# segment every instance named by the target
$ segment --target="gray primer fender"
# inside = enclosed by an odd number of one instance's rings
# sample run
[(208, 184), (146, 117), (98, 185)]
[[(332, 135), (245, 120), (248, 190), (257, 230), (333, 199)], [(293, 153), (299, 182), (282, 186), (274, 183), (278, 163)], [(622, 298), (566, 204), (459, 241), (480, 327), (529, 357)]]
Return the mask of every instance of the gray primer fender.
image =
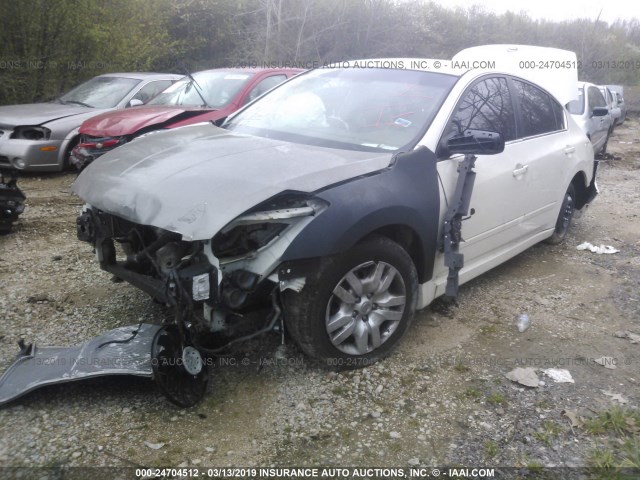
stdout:
[(329, 208), (309, 224), (293, 241), (283, 255), (282, 261), (291, 261), (331, 255), (346, 251), (368, 234), (381, 228), (394, 225), (403, 225), (411, 228), (418, 235), (422, 256), (421, 265), (416, 265), (421, 283), (432, 278), (437, 243), (440, 206), (435, 154), (426, 148), (422, 147), (410, 152), (397, 154), (393, 166), (370, 175), (358, 177), (315, 192), (314, 196), (330, 203)]

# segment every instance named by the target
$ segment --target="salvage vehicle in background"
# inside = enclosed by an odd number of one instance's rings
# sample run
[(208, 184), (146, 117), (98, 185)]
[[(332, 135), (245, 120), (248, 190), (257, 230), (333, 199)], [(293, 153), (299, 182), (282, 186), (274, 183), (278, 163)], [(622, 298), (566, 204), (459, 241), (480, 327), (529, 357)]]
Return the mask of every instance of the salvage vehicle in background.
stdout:
[(72, 151), (71, 161), (80, 171), (104, 153), (124, 144), (141, 135), (158, 130), (173, 128), (206, 121), (221, 122), (230, 114), (258, 97), (273, 87), (303, 70), (277, 68), (257, 69), (217, 69), (197, 72), (170, 86), (144, 106), (120, 111), (104, 113), (85, 121), (80, 128), (81, 141)]
[(154, 73), (115, 73), (97, 76), (80, 85), (52, 102), (5, 106), (0, 107), (0, 168), (8, 168), (24, 171), (61, 171), (67, 167), (70, 152), (78, 141), (78, 128), (83, 121), (105, 110), (119, 109), (142, 104), (183, 76), (181, 75)]
[(620, 85), (607, 85), (606, 87), (611, 91), (612, 95), (614, 95), (617, 101), (617, 105), (620, 109), (620, 116), (617, 120), (617, 125), (622, 124), (626, 118), (627, 109), (626, 104), (624, 98), (624, 87)]
[(618, 124), (621, 117), (621, 110), (618, 104), (617, 96), (605, 85), (602, 85), (597, 87), (599, 88), (606, 101), (609, 112), (611, 116), (611, 126), (610, 133), (613, 133), (614, 128)]
[(567, 104), (567, 109), (572, 116), (592, 143), (595, 152), (601, 154), (606, 153), (607, 144), (612, 130), (612, 121), (606, 101), (601, 91), (596, 85), (586, 82), (579, 82), (578, 87), (578, 98), (572, 101)]
[[(105, 154), (81, 173), (71, 188), (87, 203), (76, 221), (78, 238), (94, 247), (101, 268), (150, 294), (155, 300), (173, 307), (174, 318), (163, 325), (142, 324), (106, 333), (72, 352), (74, 372), (37, 368), (38, 354), (25, 345), (4, 390), (0, 378), (0, 404), (56, 377), (61, 381), (114, 372), (85, 368), (82, 356), (94, 358), (128, 355), (137, 365), (119, 372), (152, 377), (169, 400), (181, 406), (193, 405), (205, 394), (208, 377), (206, 356), (224, 354), (231, 345), (270, 331), (286, 332), (309, 357), (331, 368), (361, 368), (387, 355), (407, 330), (415, 312), (440, 296), (455, 297), (459, 286), (539, 242), (560, 243), (567, 234), (574, 212), (583, 208), (597, 195), (593, 146), (563, 106), (577, 95), (577, 71), (560, 68), (535, 71), (517, 68), (523, 58), (554, 58), (575, 66), (575, 53), (539, 47), (498, 45), (467, 50), (453, 58), (498, 58), (497, 66), (481, 70), (459, 69), (436, 62), (402, 59), (381, 61), (384, 68), (368, 67), (374, 61), (352, 62), (348, 68), (319, 68), (294, 77), (228, 118), (222, 126), (199, 124), (144, 137)], [(253, 312), (269, 309), (250, 334), (235, 335), (234, 330)], [(52, 349), (48, 358), (62, 353)]]

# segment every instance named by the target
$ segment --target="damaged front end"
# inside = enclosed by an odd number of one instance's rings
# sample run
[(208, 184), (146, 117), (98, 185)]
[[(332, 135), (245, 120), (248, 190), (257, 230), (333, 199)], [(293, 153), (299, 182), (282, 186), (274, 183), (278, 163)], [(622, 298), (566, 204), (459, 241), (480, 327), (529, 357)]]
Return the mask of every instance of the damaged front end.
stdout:
[(115, 148), (128, 142), (129, 140), (127, 136), (111, 137), (95, 137), (87, 135), (82, 135), (80, 143), (73, 148), (69, 159), (71, 164), (80, 172), (84, 170), (89, 164), (99, 157)]
[(13, 224), (24, 210), (24, 203), (26, 199), (24, 194), (17, 185), (17, 177), (14, 175), (8, 180), (0, 173), (0, 234), (6, 234), (10, 232)]
[[(94, 246), (101, 268), (143, 290), (159, 302), (175, 309), (174, 321), (164, 331), (161, 341), (154, 343), (152, 358), (154, 365), (167, 366), (153, 375), (160, 388), (170, 401), (181, 406), (189, 406), (197, 402), (204, 393), (203, 383), (207, 378), (205, 356), (219, 354), (231, 345), (270, 331), (283, 331), (279, 292), (288, 288), (299, 290), (304, 284), (304, 279), (279, 279), (278, 271), (283, 253), (301, 230), (327, 207), (326, 202), (303, 195), (289, 194), (264, 203), (232, 221), (209, 240), (186, 241), (177, 233), (155, 227), (137, 224), (90, 206), (86, 206), (77, 220), (77, 238)], [(251, 313), (269, 311), (256, 322), (250, 324)], [(179, 360), (173, 363), (161, 358), (163, 353)]]

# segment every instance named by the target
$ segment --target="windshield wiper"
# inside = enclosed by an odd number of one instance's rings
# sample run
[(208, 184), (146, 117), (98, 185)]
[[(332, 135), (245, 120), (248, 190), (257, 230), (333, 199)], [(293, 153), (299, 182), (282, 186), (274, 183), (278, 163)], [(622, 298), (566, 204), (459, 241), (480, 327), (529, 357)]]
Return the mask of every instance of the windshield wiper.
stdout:
[(64, 104), (76, 104), (90, 108), (94, 108), (94, 107), (90, 105), (79, 101), (71, 100), (67, 100), (65, 101), (60, 99), (60, 101)]
[(196, 90), (196, 91), (203, 102), (205, 107), (212, 108), (207, 102), (204, 97), (201, 91), (201, 88), (195, 79), (187, 68), (182, 62), (178, 60), (180, 66), (185, 73), (188, 78), (190, 79)]

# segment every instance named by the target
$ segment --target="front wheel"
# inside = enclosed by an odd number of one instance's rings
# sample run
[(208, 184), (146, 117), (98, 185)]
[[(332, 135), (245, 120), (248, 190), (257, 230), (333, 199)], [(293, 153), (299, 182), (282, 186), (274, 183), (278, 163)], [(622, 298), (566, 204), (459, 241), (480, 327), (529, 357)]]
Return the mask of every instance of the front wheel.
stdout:
[(614, 129), (610, 129), (607, 133), (607, 135), (605, 139), (605, 141), (601, 149), (598, 153), (601, 155), (605, 155), (608, 146), (608, 142), (613, 130)]
[(321, 259), (315, 272), (307, 278), (305, 286), (299, 294), (287, 290), (284, 296), (287, 327), (294, 340), (307, 355), (330, 368), (345, 369), (363, 367), (387, 355), (408, 328), (416, 308), (418, 282), (416, 269), (409, 255), (400, 245), (385, 237), (373, 236), (343, 254)]
[(558, 217), (553, 235), (546, 240), (548, 244), (560, 244), (565, 239), (571, 224), (575, 210), (575, 190), (573, 184), (570, 184), (568, 189), (564, 197), (560, 212)]

